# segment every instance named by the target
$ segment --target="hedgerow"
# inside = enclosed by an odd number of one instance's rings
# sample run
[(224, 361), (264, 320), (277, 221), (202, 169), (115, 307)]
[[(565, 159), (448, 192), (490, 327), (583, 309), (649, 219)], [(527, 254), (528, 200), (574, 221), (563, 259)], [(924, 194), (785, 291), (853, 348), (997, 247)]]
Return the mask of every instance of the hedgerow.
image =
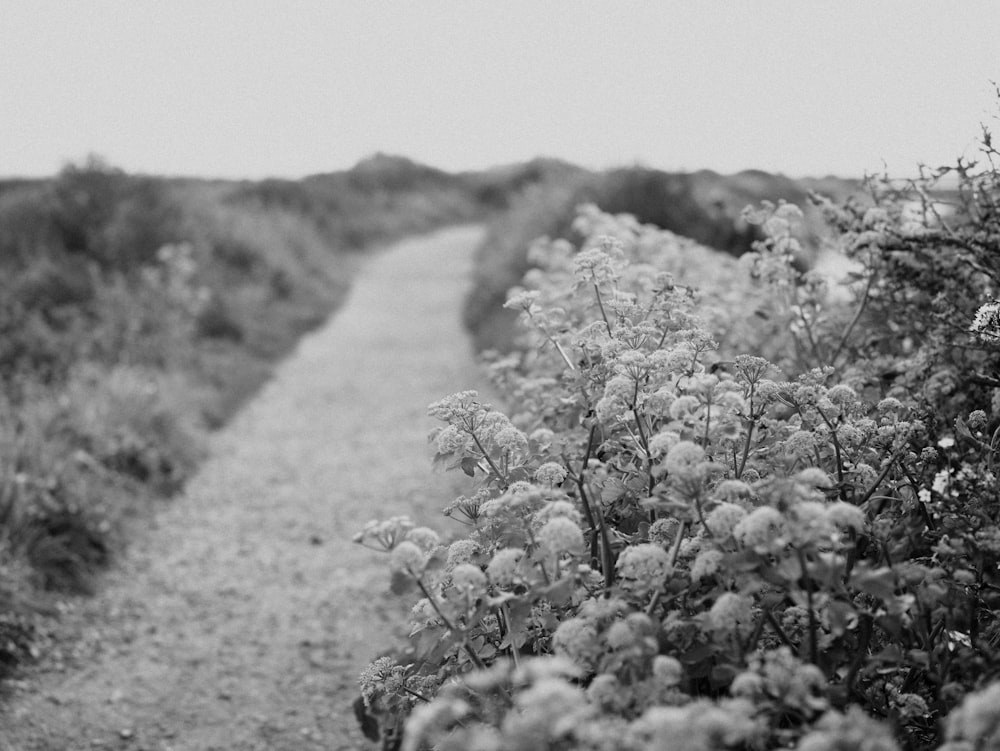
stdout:
[[(406, 723), (402, 749), (588, 749), (642, 751), (656, 749), (1000, 749), (1000, 495), (996, 474), (1000, 432), (1000, 306), (997, 295), (1000, 182), (987, 132), (982, 163), (929, 173), (905, 184), (873, 179), (869, 199), (838, 206), (821, 200), (838, 246), (856, 265), (846, 294), (831, 294), (828, 280), (796, 267), (795, 206), (770, 204), (748, 213), (765, 238), (736, 266), (718, 271), (671, 233), (585, 207), (576, 221), (584, 243), (540, 241), (531, 251), (535, 268), (507, 300), (526, 326), (521, 348), (489, 365), (511, 413), (505, 414), (468, 390), (434, 403), (436, 462), (469, 474), (475, 488), (449, 505), (445, 513), (468, 524), (467, 534), (445, 545), (437, 533), (402, 518), (370, 522), (356, 539), (388, 553), (393, 592), (414, 597), (408, 650), (373, 662), (361, 677), (363, 699), (391, 737)], [(959, 178), (946, 214), (934, 187), (947, 173)], [(679, 278), (698, 277), (705, 294)]]

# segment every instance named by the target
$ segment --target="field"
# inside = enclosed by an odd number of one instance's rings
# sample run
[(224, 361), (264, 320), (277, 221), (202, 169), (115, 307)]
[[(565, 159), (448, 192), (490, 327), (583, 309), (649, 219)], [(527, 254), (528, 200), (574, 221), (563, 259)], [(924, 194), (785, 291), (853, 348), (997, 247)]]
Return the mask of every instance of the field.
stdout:
[[(550, 160), (458, 176), (381, 154), (345, 172), (288, 181), (233, 183), (130, 176), (94, 158), (47, 180), (0, 184), (0, 582), (0, 665), (24, 691), (25, 665), (67, 651), (59, 616), (102, 589), (106, 570), (129, 558), (128, 544), (162, 519), (198, 521), (196, 554), (215, 562), (213, 523), (240, 526), (239, 505), (223, 475), (197, 475), (213, 432), (249, 442), (259, 423), (262, 447), (225, 472), (244, 480), (259, 555), (314, 555), (338, 526), (292, 541), (325, 506), (280, 495), (285, 516), (270, 517), (253, 471), (290, 471), (302, 454), (324, 463), (312, 433), (285, 440), (281, 418), (320, 393), (344, 414), (311, 427), (337, 447), (330, 464), (318, 464), (349, 507), (330, 511), (359, 526), (363, 510), (387, 515), (345, 534), (386, 555), (385, 587), (404, 602), (367, 618), (394, 618), (399, 638), (362, 671), (356, 713), (368, 738), (402, 750), (659, 749), (994, 749), (1000, 741), (1000, 552), (996, 455), (1000, 447), (999, 176), (988, 135), (977, 166), (966, 162), (910, 180), (796, 181), (755, 172), (673, 174), (638, 168), (595, 173)], [(430, 406), (432, 462), (466, 487), (458, 497), (432, 499), (407, 470), (412, 458), (391, 422), (417, 419), (401, 401), (467, 371), (458, 333), (439, 346), (414, 317), (459, 315), (449, 296), (463, 282), (432, 246), (411, 259), (372, 265), (381, 246), (436, 227), (486, 223), (471, 271), (463, 319), (495, 393), (440, 393)], [(356, 276), (371, 267), (347, 330), (330, 340), (367, 367), (327, 351), (298, 397), (250, 399), (300, 339), (342, 305)], [(345, 557), (335, 544), (321, 567), (293, 566), (296, 576), (344, 577), (341, 559), (366, 583), (377, 557)], [(137, 655), (146, 637), (109, 636), (110, 652)], [(400, 370), (379, 398), (374, 373), (386, 373), (394, 351)], [(379, 599), (344, 586), (356, 616)], [(255, 587), (227, 569), (217, 588)], [(150, 694), (146, 710), (188, 716)], [(260, 725), (255, 744), (294, 731)], [(452, 523), (435, 524), (426, 514), (437, 500)], [(337, 671), (369, 654), (336, 654)], [(299, 748), (324, 748), (321, 737), (303, 734)], [(418, 301), (406, 299), (410, 280), (422, 279)], [(420, 519), (398, 513), (405, 495)], [(297, 603), (321, 597), (303, 584)], [(214, 744), (229, 731), (202, 728)], [(319, 391), (325, 373), (340, 385)]]

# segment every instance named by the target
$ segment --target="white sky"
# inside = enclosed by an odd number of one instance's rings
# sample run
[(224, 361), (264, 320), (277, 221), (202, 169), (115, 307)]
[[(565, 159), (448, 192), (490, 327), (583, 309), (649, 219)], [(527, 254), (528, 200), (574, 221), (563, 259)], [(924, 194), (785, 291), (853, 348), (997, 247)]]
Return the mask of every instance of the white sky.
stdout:
[(920, 161), (936, 165), (973, 152), (980, 125), (1000, 112), (992, 81), (1000, 82), (1000, 3), (996, 0), (758, 0), (754, 2), (543, 0), (343, 0), (0, 0), (0, 175), (43, 175), (94, 151), (129, 171), (228, 177), (297, 176), (347, 167), (377, 150), (398, 153), (447, 169), (479, 168), (547, 154), (593, 167), (640, 163), (669, 170), (761, 168), (793, 175), (856, 175), (888, 166), (894, 174), (908, 173)]

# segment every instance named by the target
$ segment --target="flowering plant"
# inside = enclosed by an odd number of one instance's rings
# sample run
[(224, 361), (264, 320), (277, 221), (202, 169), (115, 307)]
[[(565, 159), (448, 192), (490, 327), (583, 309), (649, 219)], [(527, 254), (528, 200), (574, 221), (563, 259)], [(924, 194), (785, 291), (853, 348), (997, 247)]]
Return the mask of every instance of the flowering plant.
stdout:
[[(713, 276), (709, 260), (669, 233), (584, 207), (577, 222), (583, 245), (541, 241), (531, 250), (536, 267), (508, 297), (526, 325), (522, 348), (489, 366), (512, 411), (509, 417), (467, 390), (430, 405), (438, 463), (466, 472), (476, 487), (445, 510), (468, 525), (468, 535), (444, 545), (434, 533), (399, 519), (369, 524), (357, 540), (389, 552), (395, 592), (416, 591), (408, 659), (377, 663), (361, 679), (368, 705), (409, 717), (403, 749), (581, 749), (736, 748), (863, 749), (995, 748), (1000, 710), (992, 698), (1000, 675), (1000, 503), (995, 474), (997, 401), (950, 398), (909, 373), (887, 381), (880, 369), (915, 356), (926, 374), (938, 373), (941, 339), (915, 323), (896, 345), (866, 335), (893, 325), (883, 306), (896, 279), (873, 249), (878, 238), (860, 239), (841, 224), (842, 240), (869, 258), (848, 301), (831, 300), (824, 280), (795, 269), (794, 207), (780, 205), (756, 213), (766, 237), (744, 264), (754, 278), (743, 281), (732, 265)], [(763, 305), (784, 332), (748, 355), (719, 344), (718, 330), (744, 327), (748, 305)], [(967, 365), (974, 370), (995, 355), (983, 345)], [(881, 213), (859, 221), (887, 232)], [(737, 309), (719, 310), (724, 299), (740, 301)], [(708, 287), (702, 294), (680, 276)]]

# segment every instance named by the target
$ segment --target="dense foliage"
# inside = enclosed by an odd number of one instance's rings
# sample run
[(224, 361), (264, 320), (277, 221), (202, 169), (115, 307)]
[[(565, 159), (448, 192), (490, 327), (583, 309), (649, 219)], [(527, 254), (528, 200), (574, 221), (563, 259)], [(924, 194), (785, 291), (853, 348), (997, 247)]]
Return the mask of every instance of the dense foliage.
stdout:
[(830, 178), (821, 180), (797, 179), (751, 170), (724, 176), (708, 170), (691, 173), (670, 173), (648, 168), (634, 167), (595, 172), (550, 165), (538, 174), (540, 178), (517, 197), (508, 211), (493, 222), (477, 253), (474, 281), (462, 313), (478, 350), (509, 350), (513, 345), (511, 334), (516, 316), (502, 306), (509, 288), (518, 283), (532, 264), (527, 252), (532, 241), (541, 236), (578, 242), (584, 239), (573, 229), (577, 206), (591, 202), (609, 213), (628, 213), (643, 223), (653, 224), (735, 257), (746, 253), (760, 237), (759, 229), (740, 216), (745, 205), (780, 199), (803, 204), (806, 216), (803, 237), (807, 256), (815, 250), (818, 230), (823, 226), (821, 211), (805, 204), (812, 188), (841, 200), (859, 187), (855, 182)]
[(36, 615), (56, 611), (48, 592), (89, 592), (97, 574), (128, 540), (130, 524), (144, 520), (156, 501), (176, 491), (197, 466), (207, 431), (221, 425), (266, 377), (273, 362), (287, 352), (304, 331), (324, 320), (343, 298), (357, 263), (356, 252), (376, 243), (482, 214), (473, 190), (463, 180), (405, 160), (377, 156), (351, 170), (294, 181), (230, 183), (130, 175), (94, 157), (66, 168), (52, 179), (0, 183), (0, 675), (34, 652), (48, 622)]
[[(447, 542), (402, 518), (371, 522), (357, 537), (365, 545), (388, 551), (394, 592), (414, 595), (409, 650), (374, 661), (360, 678), (365, 702), (390, 737), (405, 723), (404, 749), (534, 750), (539, 749), (866, 749), (1000, 749), (1000, 500), (996, 472), (1000, 435), (1000, 304), (995, 300), (1000, 269), (1000, 179), (988, 133), (981, 163), (930, 173), (908, 183), (872, 180), (869, 199), (840, 205), (817, 199), (831, 226), (833, 243), (855, 264), (846, 290), (797, 267), (799, 210), (791, 204), (767, 205), (746, 214), (762, 237), (738, 265), (690, 269), (714, 261), (669, 232), (586, 207), (575, 221), (583, 242), (540, 241), (529, 251), (535, 267), (507, 299), (526, 327), (519, 347), (490, 366), (512, 412), (508, 415), (465, 391), (431, 405), (438, 462), (469, 474), (475, 487), (445, 510), (469, 525), (467, 536)], [(935, 190), (946, 176), (958, 184), (946, 203)], [(700, 278), (704, 293), (679, 278), (679, 271)]]

